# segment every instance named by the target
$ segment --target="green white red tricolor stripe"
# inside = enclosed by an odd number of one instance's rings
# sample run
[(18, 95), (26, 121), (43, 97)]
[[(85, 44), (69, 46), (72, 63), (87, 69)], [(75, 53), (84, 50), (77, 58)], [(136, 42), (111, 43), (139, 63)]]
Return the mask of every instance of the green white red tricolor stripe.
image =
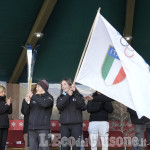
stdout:
[(109, 48), (103, 64), (102, 71), (102, 76), (105, 81), (106, 84), (109, 85), (116, 84), (122, 81), (126, 76), (122, 66), (120, 62), (120, 60), (113, 46), (109, 46)]

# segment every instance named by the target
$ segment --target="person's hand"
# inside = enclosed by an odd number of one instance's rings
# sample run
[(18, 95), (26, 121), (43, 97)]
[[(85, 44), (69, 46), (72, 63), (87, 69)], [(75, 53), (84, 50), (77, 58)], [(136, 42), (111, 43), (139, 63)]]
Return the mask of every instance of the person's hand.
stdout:
[(28, 104), (31, 99), (29, 96), (28, 96), (27, 97), (26, 95), (25, 100)]
[(76, 89), (75, 84), (72, 84), (71, 89), (73, 91), (77, 90)]
[(11, 97), (7, 98), (6, 99), (6, 104), (10, 106), (10, 105), (12, 102), (12, 101)]
[(33, 94), (31, 91), (28, 91), (26, 96), (30, 98), (34, 95)]
[(89, 95), (89, 96), (84, 97), (85, 100), (93, 100), (93, 97)]
[(73, 95), (73, 91), (70, 89), (68, 92), (68, 93), (71, 97)]

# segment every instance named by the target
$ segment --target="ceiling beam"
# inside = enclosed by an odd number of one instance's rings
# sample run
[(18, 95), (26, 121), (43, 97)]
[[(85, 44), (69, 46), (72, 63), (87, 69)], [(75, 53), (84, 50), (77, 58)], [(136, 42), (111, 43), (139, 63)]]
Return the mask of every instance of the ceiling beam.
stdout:
[[(39, 13), (35, 22), (30, 33), (26, 42), (25, 45), (28, 43), (32, 45), (32, 48), (35, 47), (36, 44), (38, 40), (38, 38), (33, 34), (37, 32), (42, 32), (48, 20), (49, 16), (50, 16), (53, 9), (57, 1), (58, 0), (46, 0), (44, 1)], [(26, 51), (27, 50), (23, 48), (22, 52), (18, 61), (13, 72), (9, 81), (11, 83), (16, 83), (21, 75), (24, 68), (27, 62)]]
[(125, 37), (129, 37), (131, 38), (127, 41), (130, 43), (131, 43), (132, 37), (132, 32), (133, 24), (134, 14), (135, 4), (135, 0), (126, 0), (126, 10), (125, 25), (123, 35)]

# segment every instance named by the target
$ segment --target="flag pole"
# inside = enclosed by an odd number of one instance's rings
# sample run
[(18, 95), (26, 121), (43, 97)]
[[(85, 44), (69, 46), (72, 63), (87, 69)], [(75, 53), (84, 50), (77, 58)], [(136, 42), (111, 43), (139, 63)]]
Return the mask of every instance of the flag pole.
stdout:
[(81, 57), (77, 70), (74, 78), (73, 84), (75, 84), (75, 81), (79, 72), (83, 59), (86, 51), (91, 37), (95, 23), (97, 16), (98, 13), (100, 13), (100, 9), (102, 8), (99, 8), (98, 10), (95, 18), (92, 26), (88, 37), (87, 41), (85, 45), (84, 50)]

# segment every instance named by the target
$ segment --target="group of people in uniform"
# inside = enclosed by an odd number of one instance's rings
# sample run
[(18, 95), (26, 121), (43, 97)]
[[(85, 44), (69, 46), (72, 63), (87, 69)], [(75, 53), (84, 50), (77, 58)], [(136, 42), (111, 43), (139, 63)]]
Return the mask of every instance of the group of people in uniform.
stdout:
[[(108, 114), (113, 112), (113, 107), (112, 103), (114, 100), (104, 95), (98, 91), (94, 92), (92, 96), (83, 97), (69, 78), (66, 78), (61, 81), (61, 87), (60, 94), (56, 101), (56, 106), (59, 111), (60, 116), (59, 121), (61, 125), (60, 131), (61, 135), (61, 149), (66, 150), (70, 149), (68, 140), (71, 136), (74, 142), (82, 140), (83, 134), (82, 125), (83, 121), (82, 112), (86, 110), (90, 114), (88, 131), (92, 150), (97, 150), (98, 135), (100, 135), (101, 140), (102, 144), (102, 150), (108, 150), (109, 126), (109, 121)], [(25, 149), (36, 150), (49, 150), (50, 136), (50, 120), (54, 103), (53, 96), (48, 92), (49, 84), (47, 80), (40, 80), (33, 91), (28, 91), (22, 103), (21, 111), (24, 116), (24, 129)], [(11, 98), (6, 98), (4, 86), (0, 86), (0, 150), (5, 150), (6, 142), (8, 134), (9, 123), (8, 114), (12, 113), (12, 102)], [(129, 108), (127, 110), (130, 114), (131, 120), (134, 125), (135, 133), (135, 137), (137, 135), (139, 142), (141, 138), (144, 138), (144, 132), (149, 122), (149, 119), (145, 117), (138, 119), (136, 112)], [(74, 144), (72, 149), (77, 150), (81, 150), (81, 145)], [(145, 148), (138, 145), (136, 147), (137, 150)], [(87, 100), (87, 103), (84, 101)]]

